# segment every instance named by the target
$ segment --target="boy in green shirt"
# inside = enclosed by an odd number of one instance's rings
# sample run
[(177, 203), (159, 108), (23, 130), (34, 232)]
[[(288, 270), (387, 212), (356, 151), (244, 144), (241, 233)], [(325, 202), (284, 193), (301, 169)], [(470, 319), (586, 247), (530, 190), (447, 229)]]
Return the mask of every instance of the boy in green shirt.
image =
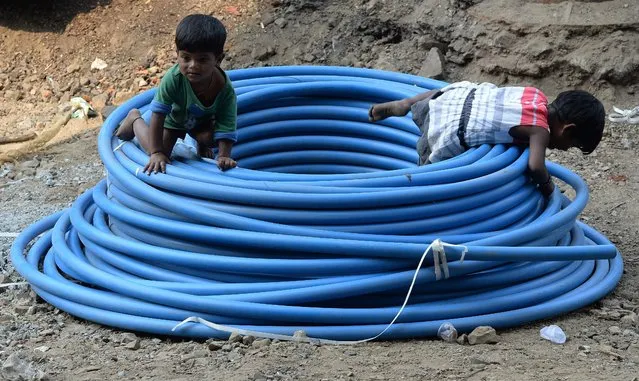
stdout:
[(217, 19), (208, 15), (194, 14), (184, 18), (177, 27), (175, 39), (178, 63), (165, 73), (151, 105), (152, 116), (148, 127), (138, 109), (131, 110), (118, 129), (115, 135), (122, 140), (130, 140), (136, 137), (144, 150), (150, 154), (150, 159), (143, 171), (148, 174), (166, 171), (166, 164), (171, 163), (169, 158), (178, 138), (184, 138), (187, 133), (197, 142), (197, 153), (202, 157), (213, 158), (212, 147), (217, 141), (218, 151), (217, 164), (222, 171), (235, 167), (236, 163), (230, 156), (232, 145), (237, 140), (236, 127), (237, 107), (235, 93), (230, 80), (220, 66), (224, 56), (223, 49), (226, 38), (226, 31), (222, 23)]

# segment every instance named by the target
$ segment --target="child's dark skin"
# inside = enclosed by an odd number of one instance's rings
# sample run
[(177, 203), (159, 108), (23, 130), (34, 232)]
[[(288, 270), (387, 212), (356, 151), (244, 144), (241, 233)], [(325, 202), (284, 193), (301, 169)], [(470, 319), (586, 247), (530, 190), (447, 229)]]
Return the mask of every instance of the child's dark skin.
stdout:
[[(149, 128), (140, 117), (139, 110), (132, 110), (122, 123), (117, 135), (122, 139), (128, 140), (136, 136), (140, 144), (151, 156), (143, 171), (148, 174), (160, 172), (165, 173), (169, 158), (177, 139), (184, 137), (184, 131), (164, 128), (165, 115), (160, 113), (152, 113)], [(204, 107), (209, 107), (214, 103), (217, 96), (225, 86), (227, 80), (218, 68), (225, 55), (217, 55), (211, 52), (190, 52), (183, 50), (177, 50), (177, 59), (180, 72), (187, 78), (194, 92)], [(212, 125), (206, 126), (197, 126), (190, 133), (198, 143), (198, 155), (207, 158), (213, 158), (212, 148), (214, 139), (214, 129)], [(235, 167), (236, 163), (230, 156), (233, 142), (226, 139), (218, 139), (218, 166), (222, 171)]]
[[(529, 155), (528, 168), (533, 181), (538, 184), (543, 195), (547, 197), (553, 193), (554, 185), (545, 165), (545, 148), (556, 149), (565, 151), (573, 147), (579, 147), (573, 136), (575, 124), (561, 122), (551, 107), (548, 119), (550, 132), (543, 128), (531, 128), (527, 126), (516, 126), (510, 129), (509, 133), (515, 139), (529, 142)], [(412, 105), (420, 101), (432, 98), (437, 92), (433, 90), (418, 95), (414, 97), (380, 104), (373, 105), (369, 111), (369, 118), (373, 123), (391, 116), (405, 116), (410, 110)]]

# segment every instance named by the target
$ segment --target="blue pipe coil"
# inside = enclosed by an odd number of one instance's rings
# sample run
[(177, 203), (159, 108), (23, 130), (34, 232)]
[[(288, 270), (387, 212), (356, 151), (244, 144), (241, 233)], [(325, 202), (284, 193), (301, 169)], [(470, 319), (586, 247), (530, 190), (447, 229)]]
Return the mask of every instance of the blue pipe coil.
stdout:
[(446, 248), (451, 278), (437, 281), (431, 256), (420, 271), (409, 304), (395, 323), (379, 339), (399, 339), (435, 336), (442, 322), (451, 322), (462, 332), (478, 326), (511, 327), (567, 313), (599, 300), (615, 288), (623, 272), (622, 256), (604, 236), (576, 219), (588, 201), (587, 185), (567, 168), (548, 162), (550, 172), (576, 190), (573, 201), (556, 191), (546, 203), (526, 175), (528, 151), (519, 147), (498, 145), (476, 147), (455, 158), (427, 166), (418, 166), (415, 145), (419, 132), (409, 116), (368, 124), (368, 108), (371, 103), (403, 98), (446, 85), (438, 81), (403, 74), (356, 68), (299, 66), (244, 69), (229, 71), (238, 95), (238, 142), (233, 151), (240, 168), (221, 173), (212, 161), (175, 158), (165, 174), (148, 176), (140, 172), (149, 157), (131, 142), (121, 145), (112, 133), (132, 107), (147, 113), (155, 89), (138, 95), (114, 111), (104, 123), (97, 146), (109, 176), (77, 199), (72, 207), (38, 221), (23, 231), (11, 247), (11, 258), (16, 269), (42, 298), (60, 309), (84, 319), (118, 328), (164, 335), (225, 338), (229, 334), (192, 322), (175, 331), (170, 329), (190, 315), (248, 330), (291, 335), (301, 328), (311, 337), (339, 340), (362, 340), (381, 333), (399, 310), (423, 252), (434, 239), (468, 247), (463, 263), (461, 248)]

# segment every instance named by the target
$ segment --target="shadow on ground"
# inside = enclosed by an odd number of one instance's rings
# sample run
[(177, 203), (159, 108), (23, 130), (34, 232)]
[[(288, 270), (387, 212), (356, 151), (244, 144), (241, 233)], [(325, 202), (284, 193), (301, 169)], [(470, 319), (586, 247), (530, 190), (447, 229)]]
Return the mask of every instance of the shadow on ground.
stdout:
[(102, 6), (110, 4), (112, 0), (0, 0), (0, 25), (15, 30), (20, 30), (32, 32), (49, 32), (62, 33), (67, 25), (76, 15), (90, 11), (98, 6)]

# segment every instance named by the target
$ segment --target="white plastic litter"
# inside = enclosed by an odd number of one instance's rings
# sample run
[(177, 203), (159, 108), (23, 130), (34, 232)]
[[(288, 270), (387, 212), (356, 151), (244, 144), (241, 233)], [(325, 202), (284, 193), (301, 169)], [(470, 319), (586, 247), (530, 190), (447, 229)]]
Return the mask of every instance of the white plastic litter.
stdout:
[(564, 344), (566, 341), (566, 336), (563, 330), (559, 326), (555, 325), (551, 325), (541, 328), (540, 333), (541, 337), (552, 342), (556, 344)]
[(84, 99), (80, 97), (74, 97), (69, 101), (74, 110), (72, 114), (72, 118), (76, 119), (87, 118), (91, 116), (95, 115), (95, 112), (89, 103)]
[(453, 324), (449, 322), (444, 322), (446, 323), (441, 324), (438, 330), (437, 335), (441, 339), (446, 342), (452, 343), (456, 341), (458, 337), (458, 333), (456, 329), (453, 325)]

